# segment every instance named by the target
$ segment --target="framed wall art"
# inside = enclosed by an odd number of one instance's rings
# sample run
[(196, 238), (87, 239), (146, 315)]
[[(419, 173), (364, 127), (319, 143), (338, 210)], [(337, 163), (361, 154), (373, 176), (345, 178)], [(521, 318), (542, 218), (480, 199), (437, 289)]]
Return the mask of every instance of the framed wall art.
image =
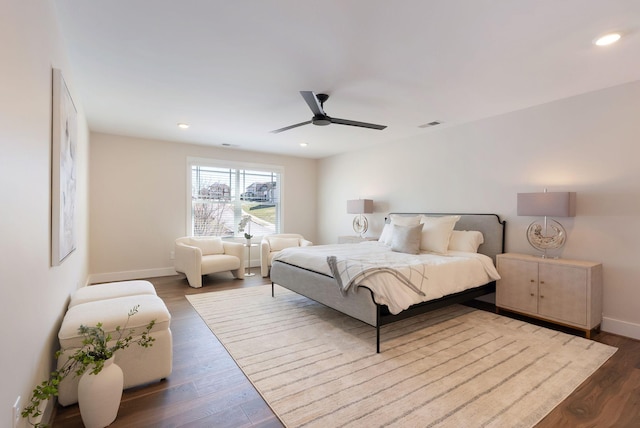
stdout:
[(51, 203), (52, 258), (51, 262), (52, 266), (57, 266), (76, 249), (76, 190), (77, 168), (76, 161), (77, 139), (77, 112), (60, 70), (53, 68), (52, 101), (52, 156)]

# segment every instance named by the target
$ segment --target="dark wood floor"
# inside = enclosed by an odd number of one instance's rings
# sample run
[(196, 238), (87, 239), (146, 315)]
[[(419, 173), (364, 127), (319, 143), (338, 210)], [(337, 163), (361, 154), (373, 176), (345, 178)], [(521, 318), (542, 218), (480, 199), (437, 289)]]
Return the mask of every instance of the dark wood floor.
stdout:
[[(241, 280), (233, 280), (229, 274), (205, 276), (201, 289), (190, 288), (183, 277), (177, 276), (150, 279), (172, 314), (171, 326), (174, 346), (173, 372), (167, 380), (125, 391), (118, 416), (112, 427), (282, 427), (280, 422), (188, 302), (184, 295), (227, 289), (255, 286), (269, 286), (270, 282), (258, 275)], [(578, 427), (640, 427), (640, 341), (600, 332), (593, 339), (619, 348), (618, 352), (545, 418), (538, 424), (537, 428)], [(52, 426), (56, 428), (83, 427), (77, 405), (58, 407)]]

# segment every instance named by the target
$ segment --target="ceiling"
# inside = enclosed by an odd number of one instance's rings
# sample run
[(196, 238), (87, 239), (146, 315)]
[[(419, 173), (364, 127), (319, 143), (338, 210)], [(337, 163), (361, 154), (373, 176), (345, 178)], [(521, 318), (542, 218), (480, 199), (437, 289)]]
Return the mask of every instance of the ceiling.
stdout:
[[(318, 158), (429, 133), (452, 126), (640, 79), (640, 0), (392, 0), (325, 0), (320, 2), (285, 0), (55, 0), (60, 26), (68, 48), (73, 96), (79, 97), (92, 131), (164, 140)], [(383, 131), (341, 125), (315, 126), (311, 124), (273, 135), (270, 131), (311, 119), (312, 113), (300, 94), (302, 90), (331, 95), (323, 108), (332, 117), (388, 125)], [(620, 42), (605, 48), (593, 46), (593, 38), (612, 29), (625, 33)], [(178, 129), (177, 122), (190, 123), (190, 129)], [(443, 122), (435, 127), (419, 127), (433, 121)]]

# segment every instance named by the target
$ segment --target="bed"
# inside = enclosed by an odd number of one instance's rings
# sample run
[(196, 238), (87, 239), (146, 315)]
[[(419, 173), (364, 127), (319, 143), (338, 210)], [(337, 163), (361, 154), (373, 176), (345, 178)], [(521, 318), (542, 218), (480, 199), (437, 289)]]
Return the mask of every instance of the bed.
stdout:
[[(385, 245), (378, 242), (361, 242), (363, 243), (317, 246), (309, 253), (310, 246), (304, 249), (284, 249), (273, 261), (270, 275), (272, 283), (272, 295), (275, 299), (275, 284), (279, 285), (359, 320), (376, 328), (376, 352), (380, 353), (380, 328), (384, 325), (452, 304), (464, 302), (495, 291), (495, 275), (489, 275), (479, 284), (465, 285), (463, 289), (450, 292), (444, 291), (445, 295), (430, 296), (427, 288), (417, 285), (406, 284), (396, 287), (405, 290), (412, 287), (420, 288), (424, 295), (417, 299), (426, 301), (418, 301), (407, 306), (406, 301), (398, 307), (397, 302), (377, 303), (376, 300), (386, 302), (375, 284), (375, 277), (390, 275), (368, 275), (349, 272), (344, 276), (351, 259), (340, 255), (346, 253), (359, 254), (363, 252), (380, 253)], [(394, 224), (402, 224), (406, 220), (412, 220), (420, 216), (427, 221), (438, 221), (455, 216), (459, 218), (452, 228), (457, 231), (476, 231), (482, 234), (483, 241), (477, 248), (477, 253), (483, 256), (474, 256), (470, 254), (467, 258), (480, 258), (489, 259), (494, 266), (496, 255), (504, 252), (505, 223), (495, 214), (419, 213), (390, 213), (386, 220), (381, 240), (386, 240), (386, 244), (390, 243), (389, 236), (384, 237)], [(443, 260), (463, 258), (464, 254), (459, 254), (455, 251), (442, 256)], [(428, 280), (444, 278), (429, 270)], [(332, 252), (339, 255), (333, 257), (333, 267), (326, 256)], [(434, 255), (420, 249), (420, 255), (410, 257), (419, 257), (426, 252), (426, 259)], [(399, 227), (393, 230), (409, 229), (409, 227)], [(298, 250), (306, 252), (297, 255)], [(412, 270), (413, 276), (420, 277)], [(393, 272), (395, 268), (386, 270)], [(413, 290), (415, 295), (421, 294)]]

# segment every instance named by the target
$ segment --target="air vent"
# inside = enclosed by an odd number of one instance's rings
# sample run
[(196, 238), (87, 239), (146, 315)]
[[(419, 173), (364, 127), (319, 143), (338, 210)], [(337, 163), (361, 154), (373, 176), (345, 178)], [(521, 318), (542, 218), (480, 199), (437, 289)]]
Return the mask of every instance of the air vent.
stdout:
[(226, 143), (222, 143), (221, 146), (226, 147), (239, 147), (239, 145), (235, 144)]
[(434, 121), (418, 126), (420, 128), (426, 128), (431, 127), (442, 124), (442, 122), (440, 121)]

